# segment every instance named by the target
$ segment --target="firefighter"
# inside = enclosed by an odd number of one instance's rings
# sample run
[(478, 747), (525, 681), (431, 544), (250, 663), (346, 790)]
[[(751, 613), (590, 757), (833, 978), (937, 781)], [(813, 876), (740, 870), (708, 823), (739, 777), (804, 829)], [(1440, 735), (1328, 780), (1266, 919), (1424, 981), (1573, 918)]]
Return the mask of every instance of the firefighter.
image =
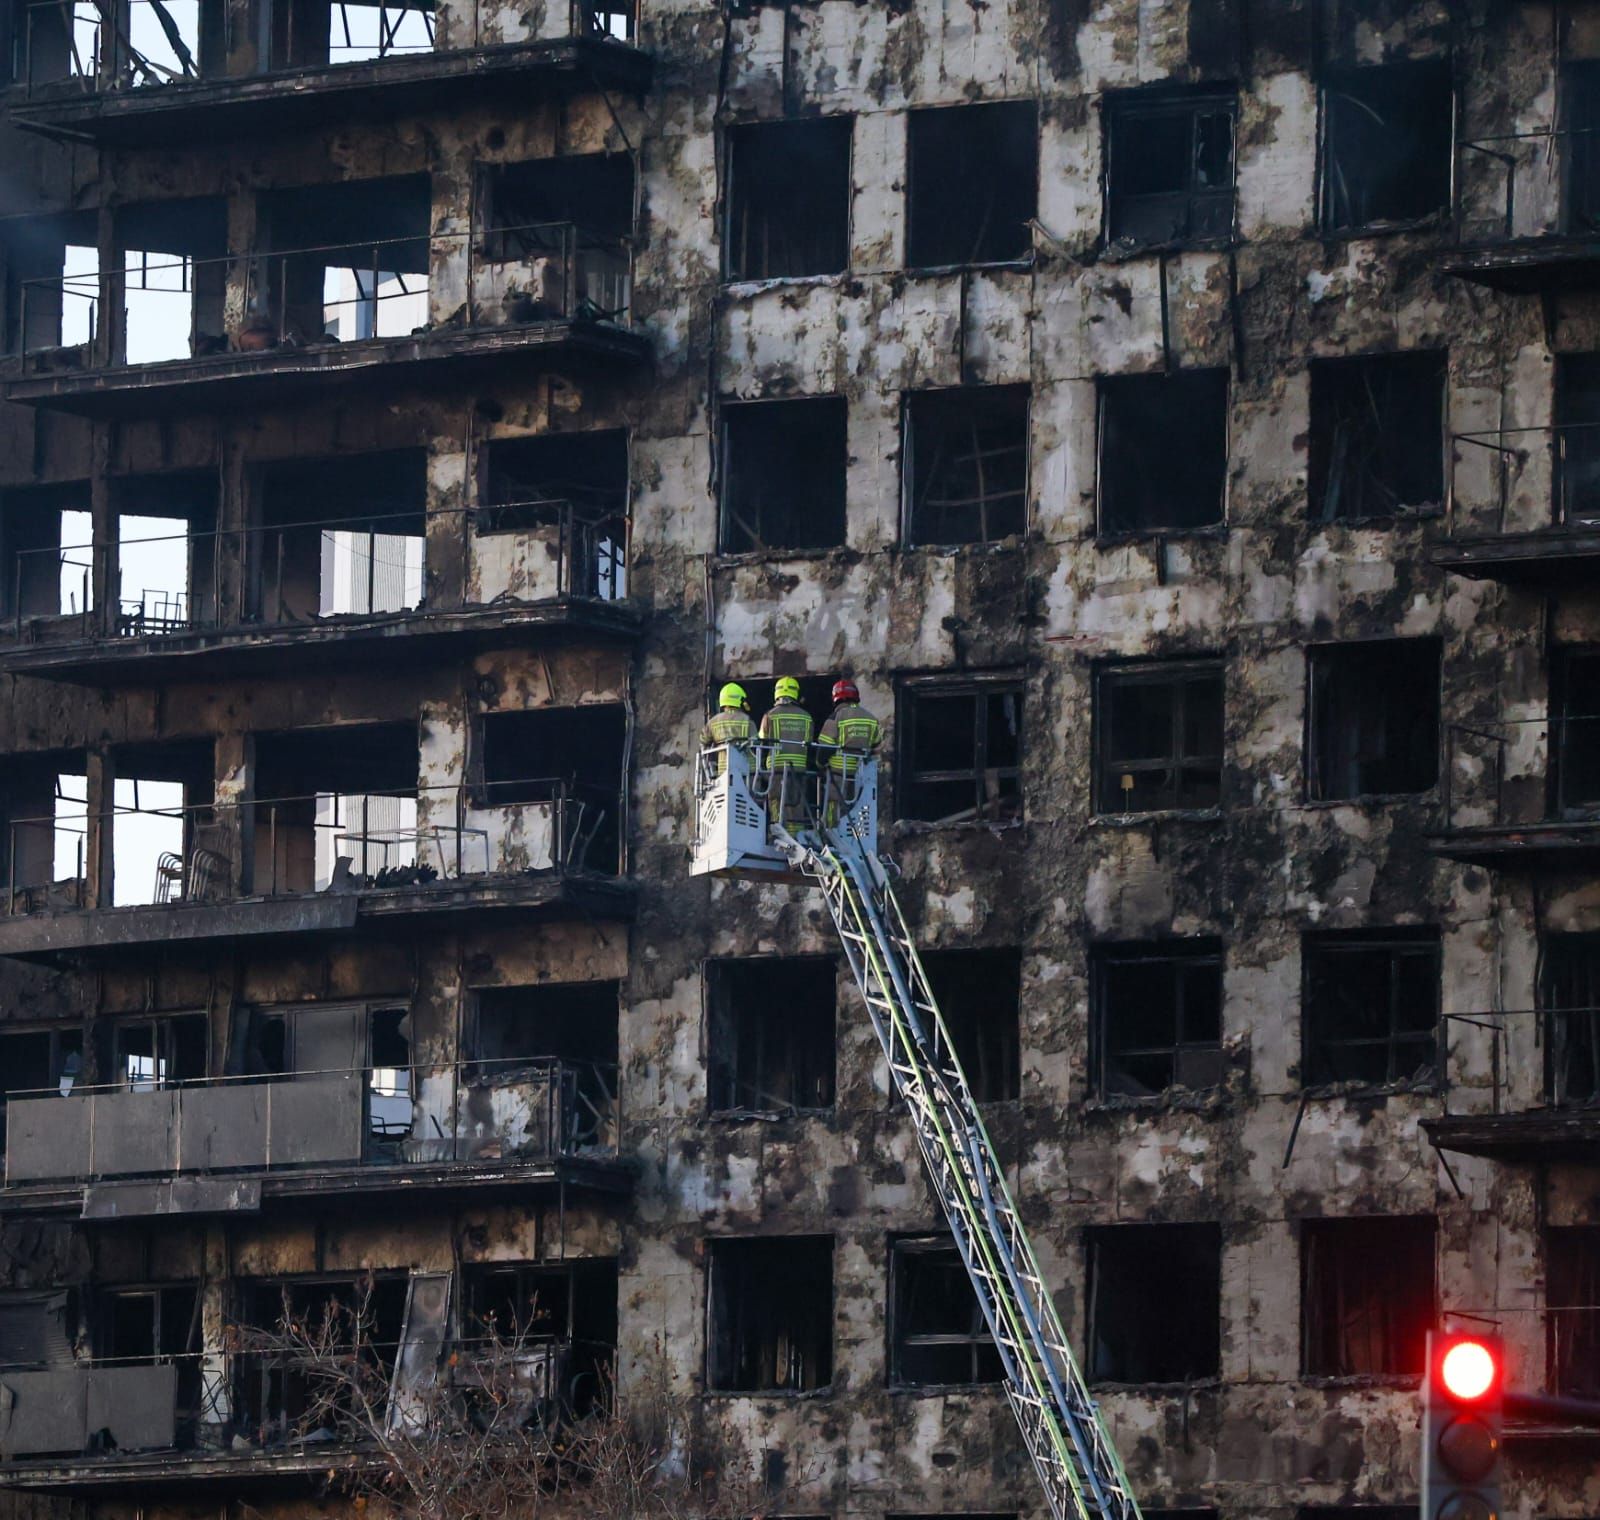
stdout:
[(809, 749), (814, 736), (814, 719), (800, 703), (800, 686), (797, 679), (785, 675), (775, 682), (775, 704), (760, 721), (759, 738), (772, 746), (764, 755), (763, 765), (774, 770), (773, 784), (769, 790), (769, 813), (785, 822), (803, 817), (804, 781)]
[(836, 822), (840, 805), (848, 800), (851, 784), (861, 759), (876, 753), (881, 737), (881, 727), (877, 717), (861, 704), (858, 687), (851, 678), (840, 678), (832, 688), (833, 711), (820, 730), (819, 744), (831, 747), (828, 757), (828, 797), (827, 820), (830, 825)]
[(723, 685), (719, 693), (719, 711), (708, 720), (701, 730), (700, 743), (702, 750), (718, 748), (713, 775), (721, 777), (727, 770), (727, 754), (719, 746), (730, 745), (747, 746), (754, 736), (754, 723), (749, 711), (748, 695), (742, 686), (731, 682)]

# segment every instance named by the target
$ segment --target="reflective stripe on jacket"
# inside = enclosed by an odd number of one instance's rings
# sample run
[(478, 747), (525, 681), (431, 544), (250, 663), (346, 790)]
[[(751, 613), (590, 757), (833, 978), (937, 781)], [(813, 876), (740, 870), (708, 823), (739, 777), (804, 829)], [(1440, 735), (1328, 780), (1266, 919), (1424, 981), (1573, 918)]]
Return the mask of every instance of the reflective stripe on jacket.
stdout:
[[(724, 745), (748, 745), (754, 734), (754, 721), (744, 710), (724, 708), (707, 721), (700, 734), (701, 749), (709, 749)], [(721, 778), (727, 771), (727, 754), (719, 751), (714, 758), (714, 775)]]
[(803, 767), (807, 758), (807, 747), (814, 737), (814, 721), (808, 711), (797, 703), (783, 698), (762, 718), (759, 733), (761, 739), (775, 742), (777, 747), (770, 757), (768, 764)]
[(854, 774), (858, 757), (875, 753), (881, 738), (881, 724), (872, 713), (859, 704), (840, 704), (824, 724), (820, 734), (820, 742), (835, 747), (835, 752), (829, 758), (829, 768), (847, 774)]

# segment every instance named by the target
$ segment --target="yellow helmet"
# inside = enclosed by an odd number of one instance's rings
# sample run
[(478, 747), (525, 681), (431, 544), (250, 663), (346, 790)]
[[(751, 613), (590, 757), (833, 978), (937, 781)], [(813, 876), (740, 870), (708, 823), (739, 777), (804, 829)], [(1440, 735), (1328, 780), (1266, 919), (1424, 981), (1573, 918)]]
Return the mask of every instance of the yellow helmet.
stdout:
[(790, 676), (778, 677), (775, 686), (775, 694), (778, 699), (799, 700), (801, 693), (800, 684), (796, 678)]
[(731, 708), (748, 709), (748, 698), (744, 688), (736, 683), (730, 683), (723, 684), (719, 694), (719, 705), (723, 708)]

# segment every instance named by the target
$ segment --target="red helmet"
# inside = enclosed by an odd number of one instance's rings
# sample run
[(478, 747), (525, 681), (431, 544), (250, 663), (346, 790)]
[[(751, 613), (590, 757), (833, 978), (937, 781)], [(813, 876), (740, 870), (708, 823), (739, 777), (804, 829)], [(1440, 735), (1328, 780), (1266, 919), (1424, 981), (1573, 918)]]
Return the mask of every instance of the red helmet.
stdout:
[(832, 688), (832, 700), (835, 704), (846, 702), (859, 702), (859, 691), (853, 680), (846, 678), (835, 682)]

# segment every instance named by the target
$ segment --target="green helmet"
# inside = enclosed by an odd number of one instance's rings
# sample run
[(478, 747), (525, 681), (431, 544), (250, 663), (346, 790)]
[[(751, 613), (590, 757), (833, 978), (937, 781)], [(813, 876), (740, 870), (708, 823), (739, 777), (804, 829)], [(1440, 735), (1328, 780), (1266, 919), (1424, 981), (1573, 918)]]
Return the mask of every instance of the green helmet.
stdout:
[(748, 709), (748, 698), (744, 689), (736, 683), (730, 682), (722, 686), (719, 695), (719, 705), (723, 708), (731, 708)]
[(798, 701), (801, 694), (800, 684), (796, 678), (789, 676), (777, 678), (775, 685), (775, 694), (778, 699), (787, 699), (793, 701)]

